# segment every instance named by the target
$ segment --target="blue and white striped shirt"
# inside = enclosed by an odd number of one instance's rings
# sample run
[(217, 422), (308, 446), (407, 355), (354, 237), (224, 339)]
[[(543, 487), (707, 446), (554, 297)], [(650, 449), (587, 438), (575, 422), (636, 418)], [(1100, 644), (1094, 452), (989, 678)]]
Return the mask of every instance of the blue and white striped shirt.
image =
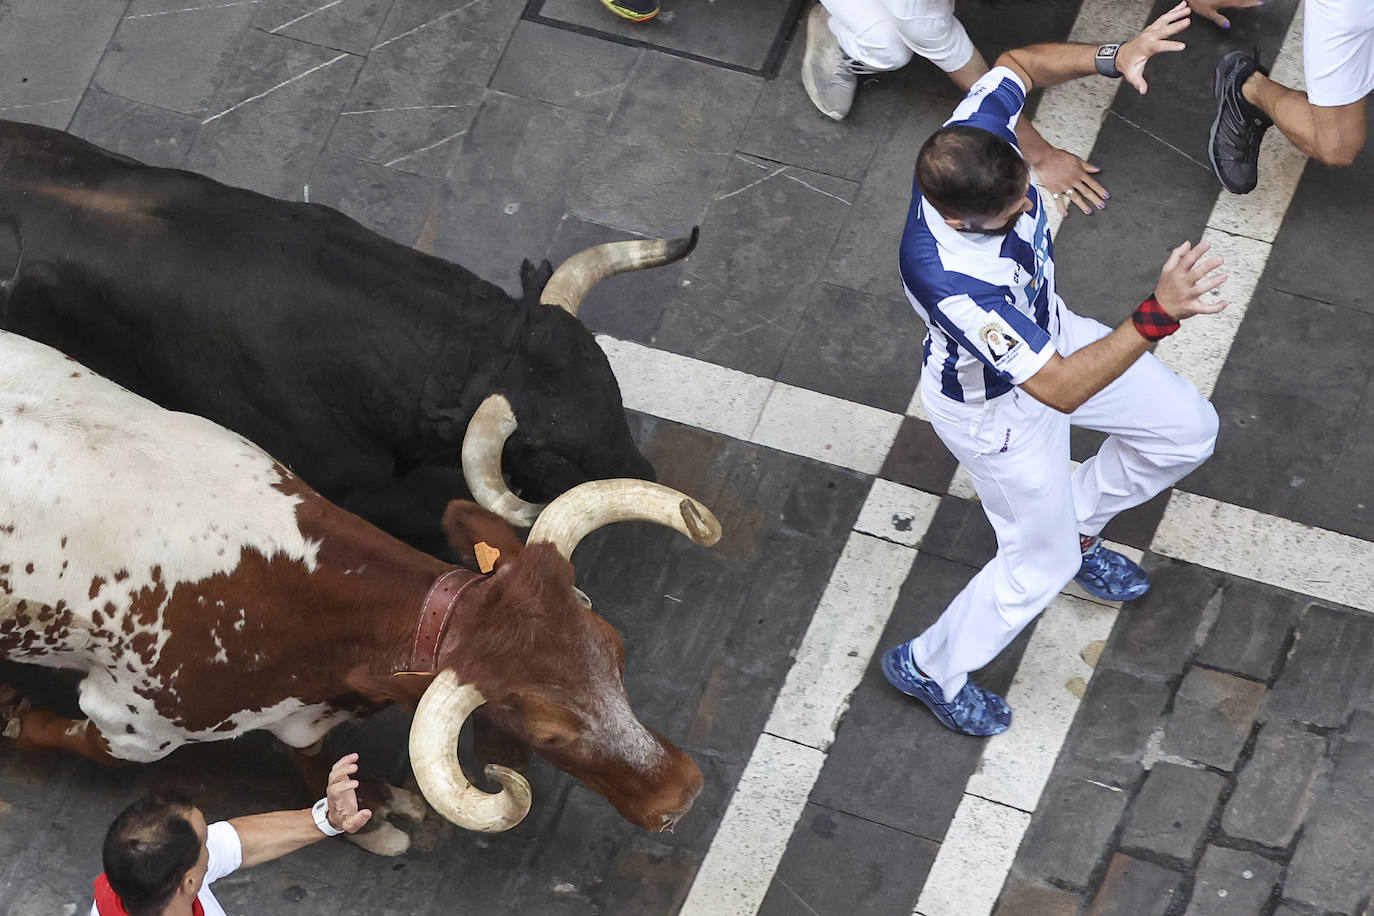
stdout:
[[(1006, 236), (965, 233), (951, 228), (913, 185), (912, 202), (900, 249), (900, 270), (906, 294), (928, 329), (924, 344), (923, 384), (957, 401), (975, 403), (1002, 396), (1038, 372), (1053, 356), (1063, 305), (1056, 292), (1053, 252), (1044, 206), (1033, 183), (1026, 192), (1034, 206), (1020, 217)], [(1015, 126), (1025, 101), (1025, 88), (1013, 70), (998, 66), (977, 81), (946, 124), (962, 124), (988, 130), (1016, 145)]]

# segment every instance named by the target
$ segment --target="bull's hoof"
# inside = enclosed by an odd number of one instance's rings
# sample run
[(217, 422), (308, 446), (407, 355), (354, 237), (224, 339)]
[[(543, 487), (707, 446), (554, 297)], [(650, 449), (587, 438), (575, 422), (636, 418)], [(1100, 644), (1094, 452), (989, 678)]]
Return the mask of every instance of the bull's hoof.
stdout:
[(427, 807), (422, 797), (418, 793), (409, 791), (398, 787), (386, 785), (387, 796), (386, 807), (388, 813), (396, 815), (406, 820), (418, 823), (424, 821), (427, 811)]
[(20, 716), (30, 708), (30, 702), (17, 691), (10, 687), (0, 686), (0, 737), (14, 739), (19, 738), (21, 723)]
[(411, 840), (409, 835), (383, 819), (379, 819), (374, 812), (374, 818), (362, 831), (348, 836), (349, 840), (359, 847), (374, 854), (384, 856), (398, 856), (403, 854), (410, 848)]
[(424, 820), (428, 809), (422, 797), (417, 793), (383, 783), (375, 784), (384, 799), (383, 803), (373, 806), (373, 818), (362, 831), (348, 838), (359, 847), (374, 854), (385, 856), (396, 856), (404, 854), (413, 841), (407, 832), (389, 821), (392, 817), (419, 825)]

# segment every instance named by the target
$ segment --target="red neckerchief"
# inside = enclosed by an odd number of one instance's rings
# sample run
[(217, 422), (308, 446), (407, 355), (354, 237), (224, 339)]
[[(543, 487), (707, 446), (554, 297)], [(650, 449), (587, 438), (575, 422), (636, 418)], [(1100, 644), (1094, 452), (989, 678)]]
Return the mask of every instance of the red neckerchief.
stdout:
[[(126, 911), (120, 899), (111, 886), (105, 874), (103, 873), (94, 881), (94, 894), (97, 910), (100, 916), (128, 916)], [(198, 898), (193, 901), (193, 916), (205, 916), (203, 907)]]

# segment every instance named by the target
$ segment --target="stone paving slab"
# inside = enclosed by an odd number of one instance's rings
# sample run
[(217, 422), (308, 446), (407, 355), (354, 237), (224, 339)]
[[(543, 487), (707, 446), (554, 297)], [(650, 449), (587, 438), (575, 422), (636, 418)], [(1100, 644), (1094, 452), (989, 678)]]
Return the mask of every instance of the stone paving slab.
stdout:
[(1258, 708), (1265, 691), (1264, 684), (1195, 666), (1188, 670), (1176, 695), (1173, 709), (1166, 722), (1162, 749), (1165, 754), (1185, 757), (1219, 770), (1231, 770), (1250, 736)]
[(1110, 846), (1130, 798), (1124, 789), (1097, 781), (1060, 773), (1052, 777), (1042, 796), (1042, 801), (1024, 839), (1013, 872), (1051, 885), (1075, 888), (1089, 888), (1105, 866), (1105, 852)]
[(1338, 727), (1346, 723), (1355, 706), (1374, 689), (1374, 659), (1363, 648), (1374, 635), (1374, 616), (1311, 605), (1295, 628), (1295, 645), (1260, 712), (1264, 721), (1284, 717), (1318, 726)]
[[(856, 186), (851, 182), (739, 155), (728, 160), (711, 202), (696, 260), (687, 272), (692, 284), (683, 286), (666, 310), (654, 337), (655, 345), (674, 352), (693, 353), (721, 365), (770, 378), (777, 377), (794, 336), (819, 331), (817, 316), (805, 320), (814, 300), (827, 293), (816, 282), (819, 268), (851, 210)], [(715, 270), (703, 270), (704, 265), (719, 265)]]
[(1374, 887), (1374, 744), (1363, 741), (1344, 741), (1334, 756), (1334, 768), (1325, 789), (1309, 811), (1284, 883), (1284, 897), (1323, 911), (1355, 912), (1367, 902)]
[(1279, 864), (1252, 853), (1216, 846), (1208, 846), (1199, 866), (1186, 916), (1250, 916), (1264, 911), (1280, 878), (1281, 868)]
[(708, 0), (679, 0), (666, 6), (657, 18), (646, 23), (629, 23), (610, 16), (597, 5), (573, 0), (531, 0), (525, 15), (586, 31), (611, 36), (739, 69), (771, 75), (803, 0), (754, 0), (750, 3), (723, 7)]
[(1019, 879), (1014, 878), (1010, 879), (993, 916), (1076, 916), (1082, 901), (1078, 896), (1058, 889), (1041, 886)]
[[(1226, 368), (1219, 379), (1216, 392), (1224, 437), (1230, 444), (1218, 460), (1207, 464), (1189, 479), (1193, 492), (1366, 539), (1374, 533), (1373, 512), (1363, 494), (1369, 493), (1369, 471), (1342, 460), (1350, 435), (1362, 418), (1374, 376), (1365, 354), (1374, 341), (1374, 317), (1343, 305), (1331, 305), (1262, 285), (1251, 303), (1232, 351), (1232, 359), (1253, 369)], [(1275, 269), (1271, 267), (1264, 280), (1270, 280)]]
[(933, 862), (938, 845), (932, 841), (857, 817), (808, 804), (760, 910), (760, 916), (790, 916), (799, 912), (839, 916), (857, 912), (888, 913), (908, 912)]
[[(810, 801), (936, 841), (943, 836), (958, 805), (962, 790), (979, 757), (986, 740), (950, 734), (918, 701), (891, 689), (875, 664), (870, 668), (851, 701)], [(918, 557), (877, 648), (879, 653), (915, 635), (932, 621), (965, 583), (974, 570), (921, 553)], [(1006, 690), (1016, 659), (1029, 637), (1028, 631), (1000, 658), (976, 677), (991, 690)]]
[(1218, 773), (1159, 761), (1150, 771), (1141, 788), (1121, 841), (1123, 849), (1143, 851), (1182, 862), (1191, 862), (1196, 855), (1225, 781)]
[(913, 417), (905, 417), (879, 475), (883, 479), (930, 492), (941, 493), (946, 491), (958, 465), (957, 460), (943, 446), (930, 423)]
[(1297, 596), (1242, 580), (1230, 584), (1223, 594), (1220, 612), (1197, 656), (1198, 663), (1268, 683), (1282, 657), (1281, 650), (1304, 606), (1303, 600)]
[(1309, 161), (1275, 244), (1275, 253), (1269, 269), (1270, 283), (1275, 287), (1309, 299), (1336, 304), (1353, 312), (1369, 313), (1374, 307), (1367, 298), (1357, 294), (1374, 282), (1374, 265), (1363, 255), (1358, 242), (1374, 233), (1374, 213), (1363, 207), (1350, 207), (1339, 235), (1319, 242), (1323, 232), (1321, 222), (1334, 212), (1345, 212), (1344, 202), (1370, 199), (1374, 191), (1374, 152), (1367, 146), (1349, 168), (1339, 169)]
[(1089, 916), (1164, 916), (1173, 906), (1180, 883), (1180, 876), (1175, 872), (1150, 862), (1118, 853), (1111, 861), (1101, 888), (1092, 901), (1088, 910)]
[[(895, 275), (915, 151), (958, 98), (946, 78), (924, 62), (863, 82), (852, 117), (839, 125), (815, 114), (800, 87), (799, 0), (673, 0), (654, 23), (625, 25), (590, 0), (341, 0), (258, 0), (206, 5), (174, 0), (0, 0), (0, 115), (55, 125), (156, 164), (193, 167), (271, 193), (333, 205), (393, 238), (455, 260), (513, 292), (522, 257), (559, 259), (594, 242), (703, 229), (701, 246), (687, 262), (608, 281), (590, 294), (582, 318), (598, 331), (900, 415), (911, 399), (918, 331)], [(1259, 916), (1367, 911), (1374, 701), (1367, 616), (1147, 552), (1155, 590), (1123, 609), (995, 911), (1000, 916), (1243, 912), (1272, 885)], [(538, 802), (528, 821), (501, 837), (466, 834), (430, 815), (402, 860), (378, 860), (343, 844), (323, 844), (225, 883), (222, 898), (240, 913), (672, 914), (683, 905), (872, 479), (867, 475), (637, 414), (631, 420), (662, 478), (697, 494), (723, 518), (728, 536), (710, 552), (636, 525), (590, 537), (577, 556), (581, 582), (628, 643), (627, 687), (638, 711), (699, 761), (707, 784), (694, 812), (672, 835), (644, 834), (626, 825), (598, 796), (541, 762), (529, 770)], [(1351, 170), (1308, 165), (1216, 391), (1223, 427), (1216, 456), (1181, 488), (1368, 540), (1369, 488), (1368, 258), (1361, 256), (1374, 188), (1368, 150)], [(910, 913), (983, 744), (947, 733), (868, 667), (760, 911)], [(1297, 4), (1280, 0), (1234, 14), (1230, 33), (1195, 23), (1186, 53), (1153, 68), (1149, 96), (1119, 91), (1092, 153), (1114, 198), (1105, 212), (1070, 218), (1055, 238), (1064, 295), (1072, 307), (1114, 325), (1154, 282), (1168, 248), (1201, 232), (1218, 192), (1200, 151), (1214, 57), (1259, 37), (1269, 57)], [(68, 759), (0, 751), (0, 913), (83, 913), (104, 824), (143, 787), (183, 785), (216, 817), (306, 803), (282, 751), (255, 735), (230, 745), (191, 749), (157, 765), (109, 771)], [(978, 504), (944, 496), (879, 648), (915, 634), (996, 549)], [(1067, 35), (1079, 0), (1048, 0), (1000, 8), (965, 2), (958, 11), (984, 52)], [(947, 491), (955, 466), (925, 421), (906, 417), (880, 476), (938, 495)], [(405, 717), (394, 712), (333, 736), (395, 780), (406, 780)], [(1110, 538), (1148, 550), (1167, 495), (1112, 522)], [(1009, 686), (1028, 635), (979, 678), (997, 690)], [(1161, 820), (1147, 831), (1146, 813), (1188, 813), (1192, 830)], [(1076, 434), (1073, 456), (1086, 457), (1099, 440)]]
[(1328, 742), (1321, 736), (1281, 722), (1264, 726), (1259, 733), (1251, 759), (1228, 802), (1222, 821), (1223, 830), (1230, 836), (1276, 848), (1287, 848), (1306, 815), (1314, 782), (1320, 773)]
[(22, 120), (65, 129), (124, 14), (124, 0), (11, 0), (0, 4), (0, 117)]
[(200, 126), (200, 118), (172, 112), (154, 105), (137, 102), (93, 88), (86, 92), (68, 128), (70, 132), (106, 148), (154, 165), (177, 168), (183, 164)]

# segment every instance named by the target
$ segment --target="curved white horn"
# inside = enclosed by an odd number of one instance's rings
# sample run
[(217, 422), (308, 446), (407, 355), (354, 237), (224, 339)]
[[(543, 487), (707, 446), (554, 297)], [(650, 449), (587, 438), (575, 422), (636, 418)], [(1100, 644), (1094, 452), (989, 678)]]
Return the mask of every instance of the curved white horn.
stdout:
[(560, 307), (575, 316), (585, 295), (597, 282), (625, 271), (661, 266), (684, 257), (692, 251), (698, 241), (699, 231), (695, 226), (689, 236), (677, 239), (658, 239), (627, 241), (606, 243), (583, 250), (564, 261), (553, 274), (540, 296), (540, 304)]
[(500, 832), (514, 827), (528, 814), (532, 801), (529, 783), (521, 774), (509, 768), (493, 764), (486, 767), (485, 774), (502, 785), (503, 791), (491, 795), (471, 785), (463, 773), (457, 757), (457, 740), (463, 724), (474, 709), (486, 701), (473, 684), (459, 684), (455, 673), (449, 668), (436, 676), (424, 693), (417, 707), (409, 735), (409, 752), (418, 787), (430, 805), (446, 819), (465, 829), (484, 832)]
[(501, 459), (504, 444), (518, 426), (509, 401), (501, 394), (492, 394), (485, 399), (473, 416), (465, 433), (461, 451), (462, 470), (469, 490), (478, 504), (499, 515), (514, 526), (528, 528), (543, 509), (543, 505), (526, 502), (510, 490), (503, 477)]
[(578, 485), (555, 499), (538, 517), (528, 537), (528, 543), (545, 541), (553, 543), (567, 560), (582, 538), (597, 528), (617, 521), (638, 520), (653, 522), (674, 528), (702, 546), (711, 546), (719, 540), (722, 530), (719, 522), (709, 509), (697, 501), (661, 484), (630, 478), (591, 481)]

